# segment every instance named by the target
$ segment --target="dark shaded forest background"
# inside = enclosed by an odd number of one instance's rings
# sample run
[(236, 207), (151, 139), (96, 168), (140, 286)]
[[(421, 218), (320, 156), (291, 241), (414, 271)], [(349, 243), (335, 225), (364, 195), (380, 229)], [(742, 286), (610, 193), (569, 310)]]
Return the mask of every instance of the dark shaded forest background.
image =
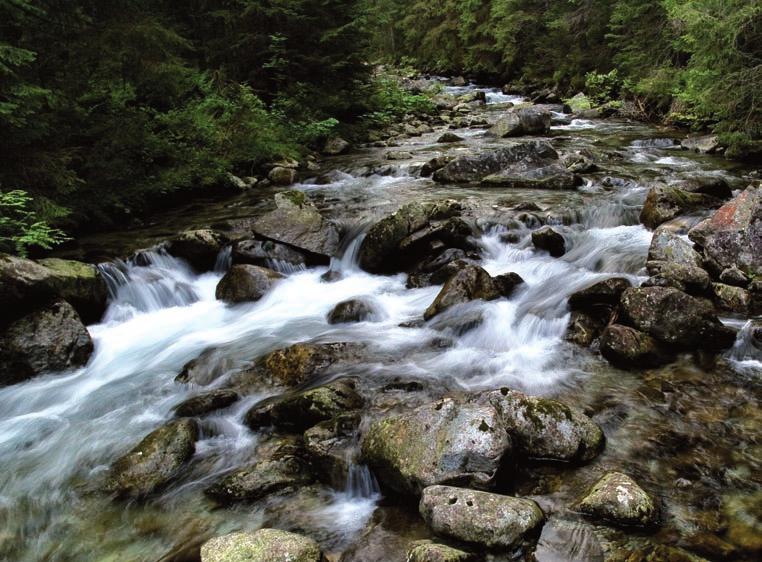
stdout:
[(319, 0), (0, 0), (0, 234), (5, 241), (26, 237), (29, 244), (49, 245), (66, 232), (110, 228), (159, 205), (220, 189), (230, 189), (228, 174), (255, 175), (262, 163), (305, 154), (336, 134), (360, 141), (367, 130), (429, 107), (427, 96), (411, 94), (375, 65), (384, 63), (398, 74), (421, 72), (468, 75), (485, 83), (551, 87), (568, 98), (582, 89), (599, 103), (630, 99), (646, 118), (719, 133), (731, 158), (758, 154), (762, 129), (762, 4), (757, 0)]

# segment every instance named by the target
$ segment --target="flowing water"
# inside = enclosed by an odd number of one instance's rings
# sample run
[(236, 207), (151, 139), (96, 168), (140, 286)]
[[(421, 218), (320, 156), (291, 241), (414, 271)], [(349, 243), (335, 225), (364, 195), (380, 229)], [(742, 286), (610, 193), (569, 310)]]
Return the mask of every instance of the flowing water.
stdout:
[[(354, 548), (354, 560), (368, 559), (358, 544), (385, 543), (390, 560), (400, 559), (396, 545), (427, 534), (411, 510), (403, 511), (414, 522), (394, 528), (397, 507), (385, 501), (367, 467), (352, 463), (345, 490), (312, 485), (291, 495), (218, 510), (201, 491), (230, 470), (250, 462), (261, 436), (241, 423), (247, 408), (277, 389), (252, 396), (204, 418), (196, 453), (182, 477), (155, 499), (142, 503), (116, 503), (98, 491), (109, 464), (173, 415), (171, 408), (200, 390), (173, 380), (186, 362), (211, 349), (225, 359), (211, 388), (265, 353), (300, 341), (355, 341), (369, 344), (369, 356), (344, 372), (356, 378), (373, 414), (404, 404), (409, 407), (448, 392), (461, 393), (504, 386), (565, 399), (591, 412), (607, 433), (607, 451), (591, 465), (577, 470), (537, 466), (517, 475), (516, 492), (536, 496), (548, 513), (558, 513), (538, 546), (537, 560), (603, 560), (600, 544), (632, 538), (576, 520), (561, 509), (605, 468), (619, 468), (633, 474), (662, 499), (665, 523), (654, 540), (688, 547), (711, 559), (724, 559), (722, 507), (729, 499), (759, 490), (758, 408), (762, 352), (745, 318), (727, 318), (741, 329), (736, 346), (715, 364), (701, 365), (688, 358), (662, 370), (633, 373), (617, 371), (591, 353), (565, 342), (568, 295), (606, 277), (626, 276), (636, 283), (642, 280), (651, 233), (637, 222), (649, 181), (675, 179), (684, 173), (723, 175), (738, 189), (747, 170), (731, 168), (722, 160), (677, 152), (670, 133), (623, 121), (577, 121), (554, 128), (552, 141), (559, 149), (591, 149), (607, 158), (606, 173), (593, 174), (579, 191), (562, 193), (436, 185), (415, 175), (418, 164), (439, 153), (500, 144), (472, 130), (457, 130), (465, 142), (445, 148), (434, 142), (438, 133), (404, 141), (414, 158), (384, 173), (383, 150), (373, 149), (327, 161), (327, 170), (336, 169), (331, 183), (308, 181), (298, 187), (315, 199), (325, 214), (345, 225), (344, 253), (327, 267), (296, 269), (273, 263), (286, 277), (257, 303), (228, 306), (215, 299), (215, 287), (230, 262), (229, 249), (220, 254), (215, 271), (200, 275), (159, 247), (100, 265), (112, 298), (102, 322), (89, 327), (96, 349), (87, 367), (73, 372), (52, 374), (0, 390), (0, 557), (9, 560), (192, 560), (204, 538), (234, 530), (273, 525), (311, 534), (334, 556)], [(400, 327), (419, 319), (440, 288), (406, 289), (406, 276), (375, 276), (361, 271), (356, 262), (364, 231), (372, 220), (410, 200), (435, 200), (449, 197), (460, 199), (485, 232), (476, 242), (486, 270), (493, 275), (515, 271), (527, 282), (509, 299), (473, 303), (457, 317), (445, 315), (419, 327)], [(559, 260), (532, 248), (530, 227), (511, 225), (507, 205), (530, 200), (543, 207), (564, 236), (569, 251)], [(166, 226), (81, 241), (86, 255), (100, 242), (121, 256), (166, 237)], [(196, 216), (200, 225), (239, 220), (263, 212), (262, 195), (246, 195), (231, 203), (206, 208)], [(338, 302), (354, 297), (370, 297), (379, 311), (372, 322), (329, 326), (325, 316)], [(408, 393), (385, 390), (390, 380), (419, 382), (421, 390)], [(187, 210), (165, 219), (182, 229)], [(334, 283), (320, 280), (328, 269), (342, 274)], [(516, 101), (489, 90), (488, 102)], [(736, 549), (731, 556), (752, 560), (751, 553)], [(476, 318), (470, 331), (463, 328), (462, 317)], [(675, 490), (677, 480), (690, 483)]]

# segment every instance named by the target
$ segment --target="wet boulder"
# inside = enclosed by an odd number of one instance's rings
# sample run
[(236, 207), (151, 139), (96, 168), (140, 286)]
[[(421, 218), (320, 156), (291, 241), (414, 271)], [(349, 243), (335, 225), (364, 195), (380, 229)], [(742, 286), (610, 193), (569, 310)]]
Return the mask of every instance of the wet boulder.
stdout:
[(561, 257), (566, 253), (565, 240), (563, 236), (557, 231), (551, 227), (547, 226), (533, 232), (531, 236), (533, 245), (539, 250), (547, 251), (553, 257)]
[(720, 176), (695, 176), (678, 181), (672, 184), (673, 186), (692, 193), (698, 193), (711, 196), (720, 199), (729, 199), (732, 195), (732, 190), (727, 180)]
[(301, 441), (293, 438), (279, 438), (256, 449), (256, 462), (249, 466), (235, 470), (205, 490), (205, 494), (216, 501), (225, 504), (246, 501), (253, 501), (271, 494), (295, 489), (311, 483), (313, 479), (309, 469)]
[(200, 556), (202, 562), (325, 562), (325, 558), (322, 553), (319, 546), (313, 539), (293, 533), (275, 529), (261, 529), (255, 532), (237, 532), (211, 539), (202, 545)]
[(410, 260), (417, 256), (403, 255), (400, 245), (405, 239), (429, 225), (430, 221), (446, 220), (455, 216), (460, 213), (461, 208), (459, 204), (453, 201), (444, 201), (433, 204), (423, 204), (415, 202), (405, 205), (393, 213), (383, 218), (371, 226), (362, 242), (360, 250), (360, 265), (363, 269), (372, 273), (385, 273), (399, 271), (405, 268)]
[(421, 259), (437, 255), (444, 247), (448, 247), (469, 250), (475, 247), (470, 238), (476, 233), (469, 223), (458, 217), (453, 217), (443, 221), (431, 221), (429, 225), (411, 234), (400, 241), (399, 250), (408, 263), (417, 261)]
[(50, 283), (52, 273), (50, 269), (31, 260), (6, 254), (0, 254), (0, 303), (4, 313), (0, 321), (0, 325), (11, 321), (39, 306), (41, 301), (43, 302), (55, 296), (53, 288)]
[(732, 266), (724, 269), (720, 274), (718, 279), (725, 284), (738, 287), (746, 287), (749, 285), (750, 281), (749, 277), (736, 267)]
[(612, 523), (616, 525), (649, 527), (655, 525), (658, 519), (658, 513), (654, 500), (631, 478), (623, 473), (615, 472), (609, 472), (598, 481), (576, 505), (577, 510), (592, 518)]
[(183, 232), (168, 242), (167, 249), (171, 255), (185, 260), (195, 269), (202, 272), (212, 270), (215, 265), (218, 254), (228, 241), (222, 234), (210, 229), (198, 229)]
[(88, 332), (73, 307), (63, 300), (57, 300), (16, 320), (0, 330), (0, 386), (14, 384), (46, 372), (56, 372), (80, 368), (87, 363), (93, 351), (93, 342)]
[(340, 137), (335, 137), (326, 141), (323, 147), (321, 152), (325, 155), (330, 156), (340, 155), (345, 153), (349, 150), (350, 146), (349, 142)]
[(640, 222), (650, 229), (654, 229), (664, 223), (682, 215), (702, 210), (720, 206), (721, 201), (714, 197), (700, 193), (689, 192), (674, 186), (658, 186), (653, 188), (648, 193), (640, 217)]
[(372, 321), (379, 315), (375, 305), (369, 299), (350, 299), (339, 303), (328, 314), (327, 319), (329, 324), (352, 323), (368, 321)]
[(525, 283), (525, 282), (521, 276), (514, 272), (511, 272), (499, 275), (492, 278), (494, 284), (500, 295), (506, 298), (510, 297), (519, 286)]
[(259, 240), (249, 239), (239, 241), (234, 244), (232, 248), (231, 256), (233, 264), (248, 264), (263, 267), (271, 267), (275, 264), (285, 264), (295, 269), (299, 269), (305, 267), (308, 262), (308, 258), (302, 253), (284, 244), (277, 243), (269, 240), (261, 241)]
[(525, 169), (537, 168), (550, 162), (558, 162), (558, 154), (547, 141), (536, 141), (516, 142), (498, 149), (482, 151), (478, 153), (459, 156), (434, 173), (434, 180), (443, 183), (468, 183), (477, 182), (492, 174), (496, 174), (513, 166), (521, 166)]
[(267, 354), (255, 362), (253, 366), (233, 376), (231, 383), (235, 386), (250, 387), (260, 385), (278, 385), (290, 387), (298, 386), (326, 372), (330, 367), (358, 357), (363, 348), (362, 344), (352, 343), (334, 343), (322, 344), (300, 343)]
[(419, 507), (421, 515), (435, 533), (467, 543), (491, 549), (507, 549), (518, 546), (524, 540), (538, 534), (544, 522), (544, 514), (538, 505), (532, 500), (449, 486), (430, 486), (423, 491)]
[(107, 308), (108, 292), (106, 284), (97, 268), (93, 265), (77, 261), (54, 258), (39, 259), (39, 264), (51, 271), (46, 283), (53, 293), (71, 304), (85, 323), (98, 322)]
[(461, 404), (450, 398), (445, 398), (435, 402), (421, 406), (411, 411), (383, 418), (372, 423), (362, 440), (362, 458), (372, 469), (386, 488), (398, 493), (417, 495), (426, 487), (435, 484), (447, 483), (485, 489), (493, 487), (503, 456), (511, 452), (511, 443), (498, 412), (489, 404)]
[(620, 304), (620, 309), (623, 322), (651, 336), (662, 343), (680, 349), (690, 349), (721, 350), (729, 347), (735, 342), (735, 332), (721, 324), (710, 301), (704, 299), (693, 297), (677, 289), (666, 287), (631, 288), (624, 292)]
[(358, 413), (339, 414), (334, 418), (319, 423), (305, 432), (304, 437), (305, 448), (309, 456), (310, 461), (319, 479), (337, 489), (342, 489), (346, 486), (348, 474), (353, 463), (354, 450), (358, 428), (361, 420)]
[(261, 237), (285, 244), (320, 257), (326, 262), (338, 253), (339, 245), (339, 232), (335, 225), (324, 219), (317, 209), (307, 198), (305, 194), (299, 191), (285, 191), (274, 196), (275, 208), (258, 219), (252, 227), (254, 233)]
[(718, 265), (719, 270), (735, 267), (750, 277), (762, 275), (762, 188), (750, 187), (724, 205), (709, 218), (696, 225), (689, 233), (689, 238), (703, 249), (704, 255)]
[(699, 296), (706, 295), (709, 290), (711, 282), (710, 276), (705, 270), (698, 267), (666, 262), (652, 262), (651, 267), (652, 276), (642, 283), (641, 287), (672, 287), (689, 294)]
[(433, 158), (425, 163), (421, 168), (420, 173), (421, 177), (430, 177), (438, 170), (445, 166), (455, 158), (452, 156), (447, 155), (445, 156), (440, 156)]
[(712, 154), (719, 151), (721, 147), (718, 136), (714, 135), (705, 135), (703, 136), (689, 136), (681, 142), (681, 147), (685, 150), (706, 154)]
[(600, 352), (603, 357), (615, 366), (627, 369), (655, 367), (667, 363), (671, 360), (671, 356), (663, 350), (659, 343), (652, 337), (631, 327), (614, 324), (604, 329), (600, 338)]
[(199, 437), (197, 422), (188, 418), (182, 418), (168, 423), (147, 435), (136, 447), (113, 464), (105, 485), (105, 490), (124, 498), (141, 498), (158, 490), (177, 476), (185, 462), (191, 458), (195, 451), (195, 443)]
[(576, 292), (569, 297), (569, 308), (574, 311), (583, 311), (589, 313), (600, 313), (607, 315), (612, 309), (618, 305), (622, 294), (625, 290), (632, 287), (631, 283), (628, 279), (619, 277), (613, 277), (593, 284), (581, 290)]
[(420, 540), (412, 543), (409, 548), (407, 554), (406, 562), (474, 562), (477, 558), (473, 554), (454, 547), (428, 540)]
[(260, 300), (270, 289), (277, 280), (282, 279), (282, 275), (272, 270), (247, 264), (239, 264), (231, 267), (218, 284), (216, 290), (216, 299), (231, 303), (237, 303)]
[(252, 429), (270, 425), (286, 430), (301, 432), (323, 421), (331, 419), (341, 414), (359, 409), (363, 404), (363, 399), (357, 391), (353, 380), (344, 378), (310, 389), (266, 400), (253, 406), (246, 414), (245, 421)]
[(508, 113), (497, 121), (495, 125), (489, 130), (490, 134), (499, 138), (504, 138), (521, 136), (526, 135), (542, 135), (546, 134), (550, 131), (551, 123), (551, 113), (547, 110), (543, 108), (530, 107), (530, 108), (519, 109)]
[(693, 267), (702, 267), (702, 256), (693, 248), (693, 244), (684, 237), (679, 235), (664, 227), (655, 229), (649, 249), (647, 266), (650, 273), (659, 268), (660, 262), (664, 262), (669, 263)]
[(609, 319), (606, 317), (602, 317), (598, 310), (595, 314), (589, 314), (578, 311), (572, 311), (565, 338), (566, 340), (582, 347), (589, 347), (600, 335), (606, 326)]
[(520, 451), (531, 458), (571, 462), (587, 462), (596, 457), (604, 447), (605, 440), (602, 430), (593, 420), (577, 409), (555, 400), (529, 396), (517, 391), (503, 389), (482, 394), (476, 400), (480, 403), (491, 404), (498, 412), (512, 440), (516, 451)]
[(454, 306), (479, 299), (487, 301), (499, 298), (500, 293), (489, 274), (481, 267), (474, 265), (466, 265), (448, 279), (444, 286), (433, 302), (424, 313), (424, 318), (428, 320)]
[(213, 411), (225, 408), (238, 401), (239, 395), (234, 391), (226, 389), (218, 389), (195, 396), (184, 401), (173, 408), (177, 417), (194, 417), (203, 415)]
[(280, 186), (289, 186), (295, 183), (297, 178), (297, 170), (293, 168), (280, 166), (276, 166), (271, 169), (267, 177), (273, 185)]
[(453, 143), (462, 142), (464, 139), (456, 134), (451, 132), (446, 132), (440, 136), (437, 140), (438, 143)]
[(572, 190), (580, 183), (579, 177), (557, 162), (549, 162), (541, 164), (523, 162), (504, 169), (494, 174), (490, 174), (482, 179), (484, 186), (504, 187), (518, 189)]
[(750, 293), (746, 289), (721, 283), (711, 283), (711, 290), (715, 304), (722, 310), (746, 315), (749, 311), (750, 303)]

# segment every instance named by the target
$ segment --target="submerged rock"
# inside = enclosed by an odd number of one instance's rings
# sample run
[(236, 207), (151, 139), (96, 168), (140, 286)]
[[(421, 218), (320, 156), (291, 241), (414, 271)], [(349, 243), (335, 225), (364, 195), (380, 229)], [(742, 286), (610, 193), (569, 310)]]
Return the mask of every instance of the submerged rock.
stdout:
[(538, 533), (544, 521), (544, 514), (537, 504), (531, 500), (448, 486), (430, 486), (423, 491), (419, 507), (419, 511), (434, 532), (468, 543), (492, 549), (497, 548), (505, 549), (518, 546), (522, 540)]
[(439, 401), (424, 405), (404, 414), (387, 417), (373, 422), (362, 440), (362, 456), (385, 487), (399, 493), (418, 495), (426, 486), (445, 483), (481, 488), (493, 487), (502, 457), (511, 451), (511, 441), (496, 410), (490, 404), (460, 404), (449, 397)]
[(734, 267), (751, 277), (762, 275), (762, 188), (749, 187), (735, 198), (724, 205), (709, 218), (695, 226), (689, 233), (690, 239), (703, 248), (705, 256), (718, 265), (719, 270)]
[(694, 193), (672, 186), (659, 186), (651, 189), (648, 193), (639, 219), (647, 228), (654, 229), (660, 225), (681, 215), (700, 210), (719, 206), (722, 202), (717, 198), (699, 193)]
[(582, 412), (556, 400), (528, 396), (520, 392), (506, 389), (484, 393), (477, 398), (477, 402), (491, 404), (499, 413), (516, 449), (531, 458), (573, 462), (586, 462), (597, 456), (603, 448), (605, 440), (601, 428)]
[(203, 544), (201, 548), (201, 562), (326, 562), (319, 546), (313, 539), (293, 533), (274, 529), (261, 529), (253, 533), (249, 532), (238, 532), (214, 538)]
[(553, 257), (562, 257), (566, 252), (564, 237), (553, 228), (547, 226), (533, 232), (531, 236), (533, 244), (537, 249), (547, 251)]
[(610, 472), (599, 480), (576, 506), (579, 511), (593, 518), (624, 526), (643, 526), (647, 527), (656, 524), (658, 516), (654, 500), (633, 480), (627, 475), (617, 472)]
[(168, 251), (171, 255), (185, 260), (195, 269), (202, 272), (212, 270), (215, 265), (218, 254), (227, 241), (223, 235), (210, 229), (198, 229), (183, 232), (168, 242)]
[(82, 367), (87, 363), (93, 351), (93, 342), (88, 332), (73, 307), (63, 300), (58, 300), (15, 321), (0, 331), (0, 386), (14, 384), (45, 372), (58, 372)]
[(603, 329), (600, 341), (600, 349), (602, 356), (615, 366), (629, 369), (636, 368), (649, 368), (670, 362), (671, 356), (663, 350), (657, 341), (649, 335), (630, 327), (614, 324)]
[(220, 281), (217, 286), (215, 295), (217, 299), (230, 303), (238, 303), (259, 300), (266, 294), (275, 282), (284, 276), (272, 270), (248, 264), (239, 264), (232, 266)]
[(500, 294), (492, 279), (486, 271), (477, 265), (466, 265), (449, 278), (442, 289), (433, 302), (424, 313), (424, 318), (428, 320), (450, 308), (456, 305), (479, 299), (488, 301), (498, 298)]
[(327, 319), (329, 324), (352, 323), (372, 320), (376, 317), (378, 313), (374, 305), (368, 299), (352, 299), (338, 303), (329, 313)]
[(724, 326), (718, 319), (710, 301), (693, 297), (675, 288), (657, 287), (627, 289), (623, 294), (620, 305), (623, 321), (663, 343), (679, 349), (695, 349), (700, 347), (707, 350), (721, 350), (732, 346), (735, 340), (735, 332)]
[(551, 116), (550, 112), (542, 108), (531, 107), (529, 108), (519, 109), (508, 113), (497, 121), (497, 123), (488, 131), (492, 135), (501, 138), (505, 138), (526, 135), (539, 135), (546, 134), (550, 131), (551, 123)]
[(193, 397), (186, 400), (174, 407), (174, 412), (177, 417), (191, 417), (200, 416), (213, 411), (227, 407), (234, 403), (239, 399), (239, 395), (235, 391), (224, 389), (218, 389), (202, 394)]
[(194, 384), (202, 386), (208, 385), (220, 377), (233, 367), (234, 364), (232, 358), (226, 353), (224, 349), (208, 349), (203, 352), (197, 357), (191, 360), (184, 365), (181, 371), (175, 378), (175, 382), (186, 384)]
[(139, 444), (126, 455), (115, 462), (112, 466), (104, 490), (125, 498), (139, 498), (149, 495), (165, 485), (177, 476), (183, 464), (193, 456), (198, 435), (198, 427), (194, 419), (184, 418), (170, 422), (147, 435)]
[(256, 454), (257, 461), (250, 466), (236, 470), (205, 490), (206, 495), (222, 503), (227, 503), (256, 500), (270, 494), (309, 484), (313, 479), (310, 473), (301, 442), (295, 439), (285, 438), (258, 448)]
[(332, 256), (337, 255), (339, 247), (339, 233), (335, 225), (325, 220), (314, 205), (307, 198), (304, 193), (297, 191), (285, 191), (274, 196), (276, 208), (258, 219), (252, 227), (254, 232), (258, 235), (322, 257), (326, 260)]

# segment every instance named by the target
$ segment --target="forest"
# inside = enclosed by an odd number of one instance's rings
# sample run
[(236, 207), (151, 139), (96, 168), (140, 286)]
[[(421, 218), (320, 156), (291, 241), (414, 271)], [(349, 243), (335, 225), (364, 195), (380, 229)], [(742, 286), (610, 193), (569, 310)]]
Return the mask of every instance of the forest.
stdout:
[(756, 0), (448, 0), (436, 3), (420, 0), (195, 0), (180, 4), (164, 0), (109, 1), (1, 0), (0, 5), (0, 206), (4, 214), (0, 228), (7, 247), (11, 237), (47, 244), (70, 232), (114, 227), (152, 209), (207, 191), (225, 189), (228, 172), (249, 176), (261, 163), (306, 153), (335, 131), (361, 138), (369, 122), (406, 111), (406, 96), (373, 72), (373, 64), (384, 63), (432, 73), (463, 74), (499, 85), (510, 83), (552, 87), (566, 96), (590, 89), (600, 102), (634, 99), (645, 118), (721, 133), (732, 157), (758, 154), (762, 123), (759, 85), (762, 81), (762, 8)]

